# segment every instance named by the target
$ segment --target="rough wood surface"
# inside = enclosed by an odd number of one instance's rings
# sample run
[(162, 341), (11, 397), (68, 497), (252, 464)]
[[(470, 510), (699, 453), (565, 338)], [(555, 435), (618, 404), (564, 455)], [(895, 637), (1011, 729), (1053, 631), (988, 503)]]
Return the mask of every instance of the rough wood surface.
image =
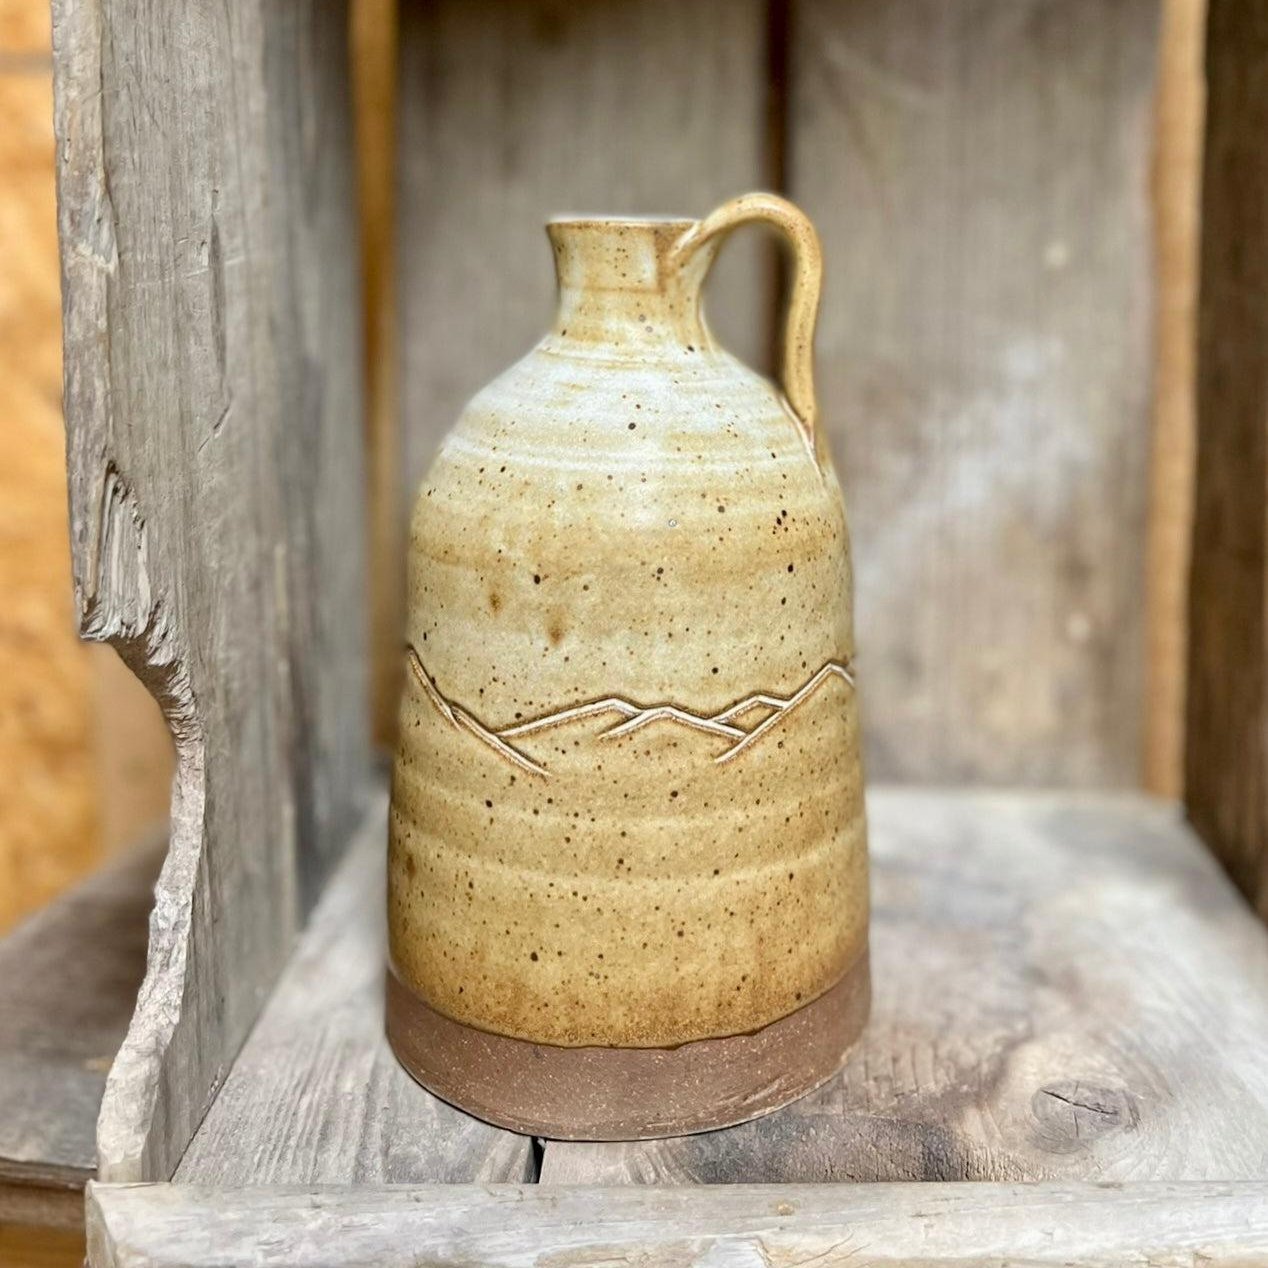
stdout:
[[(608, 0), (571, 6), (552, 0), (438, 0), (402, 7), (399, 218), (401, 394), (407, 502), (440, 436), (452, 425), (466, 399), (530, 349), (549, 329), (555, 280), (543, 222), (555, 213), (704, 215), (724, 199), (768, 183), (765, 143), (765, 4), (758, 0)], [(750, 236), (727, 247), (709, 287), (709, 312), (719, 335), (738, 354), (764, 363), (771, 270), (766, 245)]]
[(128, 1187), (92, 1185), (89, 1204), (89, 1257), (92, 1268), (203, 1268), (283, 1263), (293, 1268), (416, 1268), (417, 1264), (514, 1268), (604, 1264), (674, 1265), (678, 1268), (782, 1268), (874, 1265), (997, 1268), (1002, 1264), (1096, 1268), (1172, 1268), (1183, 1263), (1244, 1268), (1268, 1259), (1268, 1187), (1262, 1184), (1120, 1185), (880, 1185), (728, 1186), (713, 1189), (573, 1190), (470, 1186), (322, 1191), (241, 1189), (228, 1191), (170, 1185)]
[(133, 1023), (107, 1085), (99, 1127), (100, 1173), (115, 1178), (168, 1178), (284, 963), (297, 927), (359, 815), (368, 770), (362, 537), (361, 370), (344, 4), (317, 0), (178, 1), (54, 0), (54, 32), (69, 470), (76, 597), (83, 634), (113, 643), (162, 705), (178, 748), (171, 849), (158, 886), (147, 977)]
[(921, 781), (1137, 785), (1141, 766), (1142, 588), (1150, 391), (1149, 163), (1158, 5), (1155, 0), (984, 0), (894, 0), (884, 4), (805, 0), (793, 6), (790, 32), (789, 193), (817, 219), (828, 269), (817, 366), (825, 422), (835, 435), (856, 549), (861, 689), (874, 777)]
[(294, 957), (176, 1172), (177, 1181), (210, 1185), (368, 1185), (412, 1182), (517, 1181), (534, 1177), (530, 1140), (486, 1125), (441, 1102), (415, 1083), (393, 1057), (384, 1037), (386, 805), (374, 810), (320, 903)]
[(145, 968), (147, 922), (166, 837), (141, 846), (59, 898), (0, 942), (0, 1182), (9, 1200), (0, 1202), (0, 1218), (16, 1218), (25, 1206), (33, 1219), (42, 1189), (76, 1194), (94, 1173), (96, 1124), (109, 1066), (124, 1037)]
[(1268, 169), (1263, 152), (1268, 123), (1268, 6), (1261, 0), (1210, 0), (1207, 61), (1208, 92), (1203, 195), (1198, 367), (1198, 447), (1191, 587), (1186, 799), (1192, 821), (1263, 915), (1268, 919), (1268, 673), (1268, 630), (1264, 624), (1268, 592), (1268, 518), (1264, 512), (1268, 468)]
[(607, 1145), (547, 1143), (541, 1174), (544, 1183), (627, 1183), (996, 1180), (1242, 1180), (1264, 1176), (1268, 1134), (1268, 935), (1172, 806), (1132, 794), (974, 794), (893, 788), (869, 795), (873, 874), (873, 1014), (863, 1039), (838, 1078), (785, 1110), (742, 1127), (678, 1140)]

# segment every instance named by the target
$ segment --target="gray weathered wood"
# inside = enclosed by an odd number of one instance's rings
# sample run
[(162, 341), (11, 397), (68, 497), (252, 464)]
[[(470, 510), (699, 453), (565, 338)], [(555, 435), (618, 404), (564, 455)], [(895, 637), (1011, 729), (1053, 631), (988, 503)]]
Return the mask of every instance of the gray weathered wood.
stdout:
[(95, 1171), (96, 1123), (109, 1066), (121, 1043), (134, 1007), (145, 967), (147, 922), (166, 835), (140, 846), (52, 903), (0, 941), (0, 1219), (43, 1218), (48, 1205), (80, 1205), (79, 1192)]
[(54, 27), (69, 473), (76, 593), (83, 634), (113, 643), (161, 703), (178, 746), (170, 851), (157, 889), (148, 971), (136, 1015), (107, 1085), (98, 1134), (101, 1175), (124, 1179), (169, 1177), (283, 964), (301, 920), (358, 817), (367, 781), (359, 317), (343, 4), (316, 0), (164, 0), (54, 0)]
[(1151, 290), (1148, 179), (1158, 3), (1154, 0), (889, 0), (800, 0), (790, 11), (789, 193), (817, 219), (828, 265), (817, 362), (823, 416), (836, 441), (855, 545), (860, 670), (872, 775), (913, 781), (1137, 785), (1140, 765), (1143, 549), (1149, 410)]
[(294, 956), (176, 1172), (176, 1181), (208, 1185), (367, 1185), (410, 1182), (517, 1181), (534, 1177), (531, 1141), (475, 1120), (428, 1094), (398, 1065), (384, 1038), (386, 804), (379, 804), (330, 883)]
[(1198, 391), (1198, 456), (1190, 599), (1190, 643), (1185, 795), (1192, 820), (1264, 917), (1268, 920), (1268, 752), (1263, 741), (1268, 719), (1268, 627), (1268, 520), (1265, 515), (1265, 490), (1268, 479), (1268, 168), (1264, 142), (1268, 131), (1268, 6), (1261, 0), (1210, 0), (1207, 54), (1208, 88), (1202, 221)]
[[(410, 495), (438, 441), (470, 395), (526, 352), (549, 329), (554, 291), (553, 261), (542, 226), (550, 215), (571, 212), (702, 215), (725, 198), (769, 183), (766, 151), (765, 6), (763, 0), (601, 0), (573, 5), (547, 0), (435, 0), (402, 7), (399, 216), (401, 391), (405, 470)], [(765, 362), (771, 272), (768, 252), (760, 242), (740, 240), (726, 249), (709, 288), (710, 320), (737, 354)]]
[(995, 1180), (1238, 1180), (1263, 1178), (1268, 1145), (1268, 934), (1172, 806), (1132, 794), (978, 794), (890, 788), (869, 795), (873, 874), (873, 1014), (868, 1029), (841, 1075), (817, 1092), (766, 1119), (724, 1131), (676, 1140), (606, 1145), (548, 1143), (542, 1167), (543, 1183), (626, 1183)]
[(91, 1187), (89, 1203), (89, 1255), (92, 1268), (213, 1268), (284, 1263), (290, 1268), (408, 1268), (481, 1264), (493, 1268), (545, 1268), (549, 1265), (633, 1264), (741, 1268), (831, 1268), (858, 1264), (987, 1268), (1016, 1264), (1090, 1268), (1173, 1268), (1181, 1264), (1239, 1267), (1268, 1261), (1268, 1186), (1261, 1184), (1017, 1185), (989, 1184), (751, 1186), (570, 1191), (518, 1186), (454, 1186), (351, 1190), (207, 1189), (172, 1185)]

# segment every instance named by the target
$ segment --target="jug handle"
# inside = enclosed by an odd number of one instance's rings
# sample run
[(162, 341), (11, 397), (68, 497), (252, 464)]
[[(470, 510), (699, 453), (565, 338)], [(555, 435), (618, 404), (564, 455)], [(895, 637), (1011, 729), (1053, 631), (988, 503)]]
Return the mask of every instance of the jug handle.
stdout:
[(822, 285), (822, 253), (818, 235), (810, 218), (791, 202), (773, 193), (760, 192), (743, 195), (724, 203), (685, 232), (674, 245), (672, 258), (680, 269), (701, 247), (741, 226), (757, 222), (769, 224), (782, 232), (793, 251), (795, 270), (785, 325), (780, 387), (817, 460), (817, 426), (818, 410), (813, 377), (813, 346)]

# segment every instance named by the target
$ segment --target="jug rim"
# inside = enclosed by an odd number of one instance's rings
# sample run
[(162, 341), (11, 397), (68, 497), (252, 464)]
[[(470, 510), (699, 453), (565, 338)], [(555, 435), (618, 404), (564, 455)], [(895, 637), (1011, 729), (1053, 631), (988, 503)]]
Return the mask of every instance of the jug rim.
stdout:
[(550, 216), (545, 222), (547, 227), (562, 226), (586, 226), (617, 227), (621, 226), (646, 227), (681, 226), (685, 229), (697, 223), (697, 218), (674, 215), (618, 215), (579, 213), (563, 213)]

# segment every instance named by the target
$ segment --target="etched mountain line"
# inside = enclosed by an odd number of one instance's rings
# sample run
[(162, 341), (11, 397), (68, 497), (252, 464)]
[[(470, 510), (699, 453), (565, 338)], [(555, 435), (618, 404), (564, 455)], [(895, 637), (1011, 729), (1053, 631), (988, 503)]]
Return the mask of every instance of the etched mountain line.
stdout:
[[(761, 722), (734, 745), (716, 758), (715, 763), (722, 764), (731, 761), (813, 695), (815, 691), (832, 676), (838, 676), (853, 688), (854, 679), (849, 665), (834, 661), (828, 661), (796, 692), (781, 705), (773, 706), (777, 710)], [(768, 703), (773, 698), (767, 697), (759, 702)]]
[[(605, 713), (619, 712), (623, 719), (599, 734), (600, 740), (624, 737), (656, 721), (669, 721), (735, 741), (713, 760), (718, 764), (728, 763), (742, 753), (807, 700), (832, 677), (838, 677), (853, 688), (854, 678), (851, 664), (834, 660), (826, 661), (799, 689), (787, 697), (757, 691), (712, 715), (700, 715), (673, 704), (645, 706), (614, 696), (566, 708), (494, 731), (462, 707), (445, 698), (430, 675), (413, 645), (407, 645), (407, 657), (412, 673), (437, 711), (452, 725), (464, 729), (518, 767), (539, 776), (549, 777), (549, 772), (508, 741)], [(734, 721), (759, 706), (772, 711), (748, 731), (737, 725)]]
[(633, 717), (640, 712), (639, 708), (619, 698), (610, 697), (605, 699), (570, 708), (544, 717), (504, 729), (500, 734), (505, 738), (515, 737), (563, 725), (569, 722), (602, 713), (616, 711), (623, 713), (626, 717)]
[(732, 738), (744, 737), (747, 733), (740, 729), (713, 718), (704, 718), (672, 705), (661, 705), (646, 709), (625, 721), (603, 732), (600, 737), (606, 739), (616, 738), (630, 733), (658, 720), (666, 719), (675, 721), (696, 729)]
[(441, 715), (453, 725), (463, 728), (517, 766), (529, 772), (548, 778), (547, 771), (486, 727), (470, 714), (460, 707), (449, 703), (438, 690), (414, 648), (411, 644), (407, 649), (410, 668), (431, 702)]
[(746, 699), (713, 716), (715, 721), (724, 722), (730, 722), (742, 714), (760, 706), (764, 706), (773, 709), (783, 708), (787, 703), (786, 699), (760, 693)]

